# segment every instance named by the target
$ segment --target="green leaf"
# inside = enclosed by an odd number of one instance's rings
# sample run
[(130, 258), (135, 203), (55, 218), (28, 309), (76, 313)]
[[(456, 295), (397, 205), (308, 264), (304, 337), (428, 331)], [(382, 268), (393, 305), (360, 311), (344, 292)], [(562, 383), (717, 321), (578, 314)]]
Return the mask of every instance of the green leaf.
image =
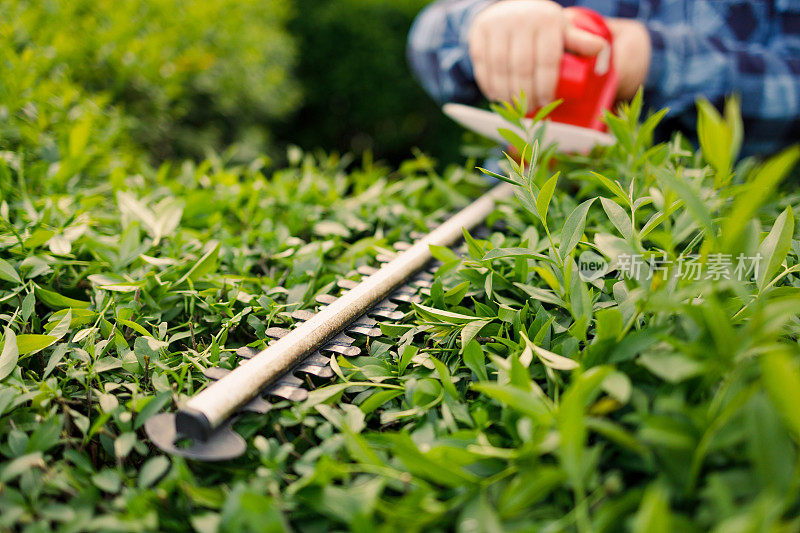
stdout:
[(557, 414), (558, 427), (561, 438), (559, 454), (564, 469), (575, 486), (581, 486), (584, 474), (585, 460), (585, 446), (587, 435), (585, 416), (585, 411), (587, 406), (599, 389), (602, 383), (613, 370), (609, 367), (594, 367), (581, 375), (573, 382), (563, 396)]
[(730, 146), (731, 160), (735, 162), (739, 155), (744, 136), (744, 129), (741, 108), (740, 97), (734, 93), (726, 98), (723, 114), (726, 122), (731, 132), (731, 141)]
[(394, 390), (383, 390), (381, 391), (376, 391), (359, 405), (359, 407), (363, 413), (368, 414), (383, 406), (387, 402), (405, 393), (404, 391)]
[(86, 118), (83, 119), (74, 124), (69, 133), (68, 151), (70, 158), (76, 158), (82, 155), (87, 145), (91, 128), (91, 115), (86, 115)]
[(522, 153), (526, 145), (526, 141), (514, 131), (510, 129), (506, 128), (498, 128), (498, 132), (502, 137), (508, 141), (510, 145), (514, 147), (519, 153)]
[(541, 107), (535, 114), (532, 118), (532, 120), (534, 123), (539, 121), (545, 118), (563, 102), (563, 99), (557, 99)]
[(16, 336), (13, 330), (6, 326), (5, 328), (2, 352), (0, 352), (0, 381), (1, 381), (11, 374), (17, 364), (19, 355), (16, 339)]
[(558, 180), (559, 174), (557, 171), (541, 188), (536, 199), (536, 205), (537, 211), (542, 221), (546, 223), (550, 203)]
[(752, 174), (746, 185), (742, 187), (736, 196), (729, 212), (725, 218), (722, 231), (723, 249), (730, 252), (736, 252), (735, 245), (739, 243), (740, 238), (746, 226), (752, 219), (760, 208), (772, 195), (776, 187), (792, 169), (800, 158), (800, 145), (794, 145), (774, 156), (758, 167)]
[(465, 346), (463, 350), (463, 360), (465, 364), (471, 371), (475, 373), (479, 381), (488, 381), (488, 374), (486, 368), (485, 355), (482, 346), (476, 340), (470, 340)]
[(63, 359), (66, 354), (68, 350), (68, 343), (61, 343), (56, 346), (53, 351), (49, 359), (41, 379), (46, 379)]
[(92, 476), (92, 482), (99, 488), (105, 492), (114, 494), (120, 491), (122, 483), (119, 473), (111, 469), (107, 468)]
[(166, 474), (170, 466), (170, 462), (169, 459), (163, 456), (157, 456), (149, 459), (144, 463), (139, 471), (138, 482), (139, 488), (143, 489), (151, 487), (161, 478)]
[(491, 110), (499, 115), (508, 122), (520, 128), (522, 127), (521, 119), (522, 117), (517, 111), (506, 102), (501, 103), (503, 104), (491, 103), (490, 106)]
[(434, 245), (429, 245), (429, 248), (433, 257), (444, 263), (452, 261), (457, 261), (460, 259), (450, 248), (442, 246)]
[(475, 320), (464, 325), (461, 330), (460, 337), (461, 342), (463, 347), (464, 346), (474, 339), (474, 338), (485, 326), (491, 322), (491, 320)]
[(762, 373), (762, 380), (772, 402), (781, 414), (787, 426), (792, 432), (796, 440), (800, 442), (800, 397), (800, 371), (796, 362), (796, 358), (792, 358), (787, 352), (774, 352), (761, 356), (760, 365)]
[(665, 487), (661, 483), (657, 482), (650, 485), (645, 492), (638, 510), (634, 518), (632, 531), (635, 533), (669, 533), (675, 530), (670, 510), (668, 493)]
[(480, 493), (464, 506), (458, 518), (458, 527), (454, 530), (460, 533), (502, 533), (507, 530), (503, 526), (501, 521), (494, 509), (489, 502), (486, 493)]
[(567, 303), (552, 291), (526, 284), (519, 283), (515, 283), (515, 285), (527, 293), (531, 297), (537, 300), (555, 305), (564, 308), (568, 307)]
[(498, 510), (505, 517), (513, 517), (526, 512), (560, 486), (565, 480), (565, 475), (562, 469), (555, 466), (543, 465), (537, 465), (536, 468), (523, 470), (520, 475), (512, 477), (509, 483), (503, 491), (498, 503)]
[(470, 235), (466, 228), (462, 228), (462, 232), (470, 257), (476, 260), (480, 260), (484, 255), (484, 247)]
[(573, 370), (580, 365), (575, 361), (566, 357), (559, 355), (536, 345), (532, 342), (523, 331), (520, 331), (520, 335), (528, 346), (539, 359), (543, 365), (556, 370), (564, 370), (566, 371)]
[(23, 320), (27, 321), (33, 313), (35, 305), (35, 297), (34, 292), (28, 292), (23, 300), (21, 308)]
[(36, 286), (35, 291), (37, 299), (49, 307), (56, 310), (67, 308), (87, 309), (90, 305), (90, 303), (86, 301), (77, 300), (40, 287)]
[(514, 185), (520, 185), (520, 183), (510, 177), (500, 174), (494, 172), (481, 167), (476, 167), (479, 171), (487, 175), (505, 182)]
[(17, 336), (16, 340), (19, 354), (21, 356), (32, 354), (37, 352), (55, 343), (58, 339), (57, 337), (49, 335), (37, 334), (22, 334)]
[(605, 379), (602, 384), (603, 390), (615, 399), (621, 404), (625, 404), (629, 401), (632, 391), (632, 385), (630, 379), (627, 374), (617, 371), (612, 371)]
[(408, 366), (412, 359), (416, 356), (419, 351), (419, 347), (412, 345), (408, 345), (404, 347), (401, 357), (398, 362), (398, 369), (402, 374)]
[(463, 324), (477, 320), (481, 320), (481, 317), (465, 315), (448, 311), (441, 310), (419, 304), (412, 304), (413, 307), (421, 317), (427, 320), (437, 321), (452, 324)]
[(459, 397), (457, 390), (454, 384), (449, 370), (446, 365), (436, 358), (431, 356), (430, 359), (433, 363), (438, 374), (444, 390), (454, 399), (460, 398)]
[(212, 249), (207, 252), (191, 267), (189, 271), (175, 283), (179, 285), (187, 279), (195, 281), (212, 272), (216, 269), (221, 243), (219, 241)]
[(144, 327), (137, 323), (130, 320), (126, 320), (121, 318), (117, 318), (117, 323), (128, 327), (132, 329), (141, 335), (148, 337), (154, 336), (144, 328)]
[(587, 213), (595, 198), (591, 198), (577, 206), (568, 217), (562, 229), (559, 247), (559, 255), (563, 261), (575, 248), (584, 232)]
[(22, 242), (26, 248), (32, 249), (36, 248), (49, 241), (50, 239), (55, 233), (54, 231), (41, 228), (38, 228), (27, 238)]
[(716, 236), (715, 227), (710, 210), (707, 204), (690, 185), (682, 174), (680, 168), (676, 176), (671, 170), (661, 169), (657, 172), (657, 178), (678, 195), (684, 202), (687, 209), (699, 226), (712, 238)]
[(143, 426), (147, 419), (159, 412), (159, 411), (171, 401), (171, 391), (163, 391), (151, 397), (143, 407), (141, 407), (135, 419), (133, 429), (137, 430)]
[(62, 429), (62, 418), (59, 416), (55, 416), (43, 421), (39, 424), (31, 435), (26, 448), (26, 453), (40, 452), (44, 453), (58, 444)]
[(481, 260), (486, 261), (507, 257), (524, 257), (543, 260), (550, 262), (552, 262), (551, 258), (545, 255), (536, 252), (529, 248), (496, 248), (486, 253)]
[(136, 441), (136, 433), (131, 431), (120, 434), (114, 441), (114, 454), (117, 459), (121, 459), (127, 457), (130, 453)]
[(392, 452), (412, 475), (425, 479), (440, 486), (449, 487), (459, 487), (468, 486), (476, 482), (476, 475), (468, 471), (452, 460), (442, 457), (433, 450), (422, 452), (407, 433), (393, 433), (382, 436), (382, 440), (387, 441)]
[(449, 305), (457, 305), (461, 302), (468, 291), (470, 286), (470, 281), (465, 281), (458, 284), (444, 293), (443, 297), (446, 304)]
[(518, 387), (510, 385), (502, 385), (491, 382), (484, 382), (471, 384), (472, 389), (501, 403), (531, 418), (538, 423), (544, 425), (548, 425), (552, 419), (552, 410), (547, 403), (533, 387), (531, 390), (524, 390)]
[(592, 175), (605, 187), (629, 208), (631, 207), (631, 202), (629, 197), (618, 183), (596, 172), (591, 172)]
[(0, 279), (14, 283), (21, 284), (22, 281), (17, 272), (11, 264), (7, 261), (1, 258), (0, 259)]
[(730, 170), (732, 164), (733, 140), (733, 132), (723, 120), (719, 113), (708, 100), (702, 98), (697, 101), (698, 118), (697, 131), (700, 145), (704, 159), (718, 172), (727, 174)]
[(615, 227), (626, 240), (631, 240), (633, 236), (633, 228), (631, 218), (627, 213), (620, 205), (613, 201), (603, 197), (600, 198), (603, 208), (610, 220)]
[(618, 335), (622, 332), (623, 326), (623, 319), (622, 314), (619, 308), (613, 307), (614, 308), (603, 309), (595, 313), (596, 329), (596, 337), (599, 339), (616, 339)]
[(8, 483), (17, 477), (34, 468), (41, 469), (45, 469), (46, 465), (43, 459), (41, 451), (25, 455), (16, 458), (0, 466), (0, 483)]
[(771, 230), (762, 242), (758, 251), (760, 258), (757, 281), (757, 285), (760, 292), (770, 282), (790, 251), (794, 232), (794, 214), (790, 205), (776, 219)]
[(638, 360), (638, 363), (660, 378), (671, 383), (679, 383), (686, 380), (701, 374), (704, 368), (702, 364), (681, 353), (668, 353), (664, 354), (652, 353), (641, 354)]

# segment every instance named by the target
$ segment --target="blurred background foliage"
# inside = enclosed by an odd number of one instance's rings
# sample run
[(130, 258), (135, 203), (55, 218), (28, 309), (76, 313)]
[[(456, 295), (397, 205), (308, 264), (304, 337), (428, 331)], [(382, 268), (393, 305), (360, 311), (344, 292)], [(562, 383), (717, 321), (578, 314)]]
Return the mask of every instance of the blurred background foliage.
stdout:
[(318, 147), (358, 153), (368, 150), (395, 163), (407, 157), (411, 147), (418, 146), (441, 158), (457, 160), (459, 129), (445, 118), (412, 77), (405, 58), (406, 38), (415, 15), (432, 0), (294, 0), (295, 14), (289, 25), (291, 33), (297, 38), (299, 53), (296, 73), (304, 92), (303, 103), (287, 124), (275, 133), (283, 140), (303, 143), (307, 148)]
[(25, 153), (32, 164), (58, 163), (65, 175), (102, 175), (120, 167), (187, 157), (198, 159), (235, 143), (237, 159), (248, 160), (258, 153), (283, 154), (286, 144), (360, 153), (366, 151), (395, 162), (407, 157), (412, 147), (421, 145), (436, 155), (456, 150), (458, 134), (413, 80), (405, 60), (405, 38), (414, 16), (429, 0), (145, 0), (137, 2), (104, 0), (42, 1), (11, 0), (0, 3), (0, 61), (4, 74), (0, 78), (0, 149)]

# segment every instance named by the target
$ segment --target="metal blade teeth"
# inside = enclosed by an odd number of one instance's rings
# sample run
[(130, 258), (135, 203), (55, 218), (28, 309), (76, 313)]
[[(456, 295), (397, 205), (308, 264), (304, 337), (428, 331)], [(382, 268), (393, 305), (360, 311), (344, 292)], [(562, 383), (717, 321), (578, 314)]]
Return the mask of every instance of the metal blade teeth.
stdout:
[(244, 346), (239, 348), (235, 352), (237, 356), (248, 359), (254, 357), (260, 352), (256, 349), (248, 346)]
[(297, 372), (309, 374), (319, 378), (328, 379), (334, 377), (334, 372), (330, 366), (330, 358), (317, 351), (306, 358), (301, 364), (296, 367), (294, 371)]
[(392, 321), (398, 321), (402, 319), (405, 315), (405, 313), (387, 308), (377, 308), (370, 311), (370, 314), (375, 317), (381, 318)]
[[(312, 375), (320, 378), (327, 379), (333, 377), (334, 373), (330, 366), (330, 358), (317, 351), (309, 356), (293, 369), (292, 373), (303, 373)], [(254, 348), (248, 347), (242, 347), (236, 350), (236, 355), (244, 359), (250, 359), (260, 352)], [(208, 372), (204, 371), (208, 378)], [(211, 371), (212, 375), (215, 372)]]
[(358, 281), (348, 279), (344, 278), (337, 281), (337, 286), (343, 289), (352, 289), (356, 287), (359, 283)]
[(337, 297), (329, 294), (320, 294), (315, 297), (316, 302), (325, 305), (329, 305), (333, 303), (337, 300)]
[(361, 353), (361, 349), (357, 347), (351, 346), (344, 346), (336, 344), (329, 344), (324, 346), (319, 350), (328, 352), (335, 353), (349, 357), (357, 356)]
[(377, 327), (351, 326), (347, 329), (347, 333), (361, 335), (372, 338), (381, 336), (381, 329)]
[(298, 402), (306, 400), (308, 397), (309, 392), (305, 389), (291, 384), (284, 384), (282, 380), (278, 380), (275, 385), (266, 390), (267, 394), (294, 402)]
[(251, 401), (244, 405), (241, 409), (243, 411), (251, 412), (259, 414), (265, 414), (272, 410), (273, 405), (268, 402), (261, 397), (254, 397)]
[[(331, 357), (337, 355), (352, 357), (361, 354), (361, 348), (354, 345), (356, 340), (352, 335), (370, 338), (378, 337), (382, 334), (376, 319), (395, 321), (403, 319), (406, 313), (400, 310), (398, 304), (422, 303), (422, 294), (427, 294), (434, 281), (433, 272), (438, 265), (434, 264), (431, 268), (420, 272), (372, 308), (368, 313), (354, 321), (343, 331), (307, 357), (289, 372), (263, 390), (261, 394), (242, 407), (242, 411), (264, 414), (273, 409), (273, 405), (263, 398), (271, 396), (295, 402), (304, 401), (308, 396), (308, 391), (304, 386), (304, 381), (294, 374), (303, 374), (322, 379), (331, 379), (335, 374), (330, 365)], [(360, 283), (352, 277), (373, 275), (380, 270), (376, 267), (363, 265), (336, 282), (337, 288), (350, 291)], [(313, 310), (301, 309), (282, 314), (300, 323), (310, 320), (317, 314)], [(245, 346), (237, 349), (235, 354), (240, 358), (239, 365), (244, 365), (259, 353), (259, 349)], [(291, 329), (274, 326), (264, 332), (270, 344), (288, 335)], [(211, 380), (219, 380), (231, 371), (218, 367), (210, 367), (203, 370), (204, 375)], [(334, 303), (339, 297), (332, 294), (318, 294), (314, 300), (323, 307)], [(396, 258), (397, 254), (390, 250), (384, 250), (375, 258), (383, 264)], [(393, 244), (395, 250), (402, 252), (414, 245), (406, 241)], [(425, 235), (417, 234), (416, 239)]]
[(333, 345), (350, 346), (355, 343), (355, 339), (349, 336), (344, 333), (340, 333), (328, 341), (328, 345)]
[[(280, 398), (292, 401), (304, 401), (308, 396), (308, 391), (302, 388), (303, 381), (291, 374), (293, 371), (282, 377), (274, 383), (262, 391), (260, 403), (257, 397), (249, 403), (242, 409), (249, 410), (253, 410), (258, 413), (263, 412), (267, 412), (272, 409), (271, 405), (267, 407), (263, 405), (268, 402), (262, 399), (264, 395), (276, 396)], [(203, 370), (204, 375), (208, 378), (215, 381), (221, 379), (232, 371), (218, 367), (210, 367)], [(240, 364), (246, 364), (249, 359), (243, 359)]]
[(415, 292), (409, 292), (401, 290), (396, 291), (389, 296), (390, 299), (398, 302), (407, 303), (411, 303), (422, 304), (422, 297)]
[[(362, 316), (354, 321), (350, 326), (351, 330), (346, 331), (369, 336), (376, 336), (370, 331), (377, 326), (377, 321), (366, 316)], [(309, 310), (299, 310), (294, 312), (289, 316), (298, 321), (303, 322), (311, 319), (316, 313)]]
[(272, 339), (279, 339), (284, 337), (290, 333), (289, 329), (278, 327), (269, 327), (265, 332), (266, 336)]
[(366, 276), (367, 276), (371, 275), (375, 273), (380, 269), (366, 265), (361, 265), (363, 266), (358, 267), (356, 271), (360, 274)]
[(301, 321), (306, 321), (312, 318), (316, 313), (310, 310), (307, 310), (297, 310), (291, 313), (291, 317), (296, 320)]
[(376, 256), (376, 260), (381, 263), (386, 263), (390, 262), (395, 259), (397, 255), (392, 253), (384, 252), (385, 253), (381, 253)]

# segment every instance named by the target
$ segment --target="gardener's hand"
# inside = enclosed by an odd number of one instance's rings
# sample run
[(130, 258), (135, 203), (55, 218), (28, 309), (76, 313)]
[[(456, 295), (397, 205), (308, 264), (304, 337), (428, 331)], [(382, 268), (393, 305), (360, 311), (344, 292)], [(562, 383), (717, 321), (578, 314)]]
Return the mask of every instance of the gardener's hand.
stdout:
[(640, 87), (645, 83), (649, 69), (651, 57), (651, 45), (649, 33), (643, 24), (637, 20), (612, 18), (606, 18), (605, 20), (613, 36), (613, 48), (614, 66), (618, 76), (619, 83), (616, 98), (622, 100), (628, 100), (632, 98)]
[(578, 55), (593, 56), (599, 53), (608, 43), (600, 37), (575, 27), (571, 24), (570, 11), (549, 0), (503, 0), (488, 7), (479, 13), (473, 21), (469, 35), (469, 50), (478, 87), (488, 99), (509, 101), (524, 89), (531, 110), (553, 101), (559, 76), (561, 58), (565, 50)]

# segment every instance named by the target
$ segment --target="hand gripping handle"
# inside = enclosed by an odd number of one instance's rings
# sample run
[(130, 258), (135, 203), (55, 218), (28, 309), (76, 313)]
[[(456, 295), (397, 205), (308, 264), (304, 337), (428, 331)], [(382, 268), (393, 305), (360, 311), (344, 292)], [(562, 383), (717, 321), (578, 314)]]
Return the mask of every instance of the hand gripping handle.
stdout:
[(596, 57), (585, 57), (566, 52), (562, 56), (559, 79), (556, 91), (556, 99), (563, 99), (562, 103), (548, 116), (549, 120), (603, 131), (607, 129), (601, 121), (603, 110), (610, 109), (614, 102), (618, 83), (618, 79), (613, 67), (612, 47), (613, 37), (602, 16), (593, 10), (580, 7), (567, 8), (572, 14), (572, 23), (578, 28), (599, 36), (609, 43)]

